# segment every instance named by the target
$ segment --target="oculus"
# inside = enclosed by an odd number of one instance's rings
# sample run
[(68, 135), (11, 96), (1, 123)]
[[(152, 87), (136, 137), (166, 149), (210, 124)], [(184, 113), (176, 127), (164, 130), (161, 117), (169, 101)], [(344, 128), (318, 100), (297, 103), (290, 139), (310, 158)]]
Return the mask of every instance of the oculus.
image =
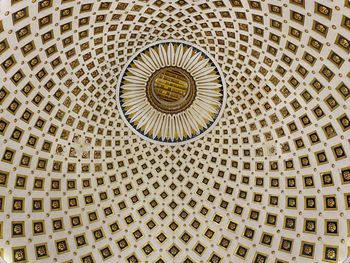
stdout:
[(224, 109), (226, 98), (226, 86), (223, 74), (212, 56), (203, 49), (191, 43), (178, 40), (167, 40), (153, 43), (136, 52), (125, 65), (119, 77), (117, 91), (118, 108), (121, 115), (126, 124), (137, 134), (146, 140), (162, 144), (182, 144), (190, 142), (201, 137), (216, 125)]

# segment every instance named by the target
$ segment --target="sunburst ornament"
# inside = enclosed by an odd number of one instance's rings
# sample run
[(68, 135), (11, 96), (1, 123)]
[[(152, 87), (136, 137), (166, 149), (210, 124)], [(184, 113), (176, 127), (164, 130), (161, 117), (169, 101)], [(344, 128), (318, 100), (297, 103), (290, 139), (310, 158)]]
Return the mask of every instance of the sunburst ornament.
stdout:
[(126, 124), (137, 134), (143, 138), (150, 141), (163, 144), (181, 144), (190, 142), (201, 137), (216, 125), (223, 111), (226, 99), (226, 86), (223, 74), (213, 57), (200, 47), (184, 41), (173, 40), (155, 42), (145, 47), (132, 56), (121, 72), (118, 83), (117, 94), (118, 107), (121, 115)]

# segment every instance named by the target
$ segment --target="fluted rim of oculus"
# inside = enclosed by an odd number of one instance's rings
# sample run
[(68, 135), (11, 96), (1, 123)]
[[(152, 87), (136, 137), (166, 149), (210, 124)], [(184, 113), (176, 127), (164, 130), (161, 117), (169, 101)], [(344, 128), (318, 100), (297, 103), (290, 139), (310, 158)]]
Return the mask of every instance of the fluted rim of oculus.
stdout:
[(158, 144), (167, 145), (182, 145), (201, 138), (216, 126), (223, 113), (226, 102), (227, 95), (225, 78), (217, 62), (206, 50), (190, 42), (179, 40), (160, 40), (145, 46), (136, 52), (128, 61), (123, 68), (119, 77), (117, 85), (117, 102), (120, 115), (128, 127), (136, 134), (145, 140)]

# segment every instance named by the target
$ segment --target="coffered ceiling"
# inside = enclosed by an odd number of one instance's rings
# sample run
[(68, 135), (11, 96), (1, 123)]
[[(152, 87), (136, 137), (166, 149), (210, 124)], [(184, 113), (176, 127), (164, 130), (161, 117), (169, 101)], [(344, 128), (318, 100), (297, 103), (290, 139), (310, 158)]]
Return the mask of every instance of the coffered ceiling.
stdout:
[[(230, 0), (215, 1), (195, 0), (80, 1), (62, 0), (0, 0), (0, 255), (8, 262), (310, 262), (342, 262), (350, 252), (350, 90), (350, 0), (272, 0), (268, 1)], [(128, 60), (135, 52), (156, 41), (169, 39), (184, 40), (205, 49), (217, 62), (225, 76), (227, 99), (223, 114), (214, 128), (200, 139), (180, 146), (158, 145), (141, 138), (124, 123), (118, 111), (116, 92), (119, 75)]]

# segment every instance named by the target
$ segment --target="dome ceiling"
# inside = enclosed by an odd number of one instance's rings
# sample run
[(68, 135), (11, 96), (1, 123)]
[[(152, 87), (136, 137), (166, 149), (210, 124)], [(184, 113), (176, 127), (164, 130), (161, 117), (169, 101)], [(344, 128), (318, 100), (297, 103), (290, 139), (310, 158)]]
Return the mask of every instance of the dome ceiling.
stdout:
[[(2, 0), (0, 6), (0, 255), (9, 262), (342, 262), (350, 252), (350, 114), (349, 110), (350, 64), (350, 4), (348, 0), (318, 1), (294, 0), (276, 1), (225, 0), (220, 1), (150, 0), (138, 1)], [(119, 113), (116, 98), (118, 79), (123, 68), (134, 53), (157, 41), (170, 39), (184, 40), (202, 48), (216, 60), (225, 77), (227, 98), (222, 117), (209, 133), (197, 140), (181, 146), (157, 145), (141, 138), (126, 125)]]

